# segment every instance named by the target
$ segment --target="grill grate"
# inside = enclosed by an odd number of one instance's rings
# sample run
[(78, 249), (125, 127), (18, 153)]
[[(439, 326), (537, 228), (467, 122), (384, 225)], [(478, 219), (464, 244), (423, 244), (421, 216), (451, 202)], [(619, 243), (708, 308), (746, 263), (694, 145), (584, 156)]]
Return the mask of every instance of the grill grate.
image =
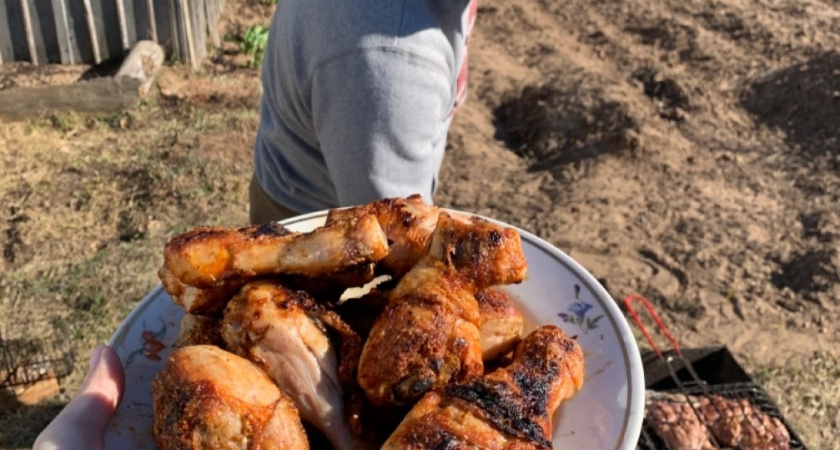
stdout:
[(51, 378), (61, 379), (69, 375), (73, 368), (75, 356), (66, 333), (60, 327), (52, 329), (51, 335), (47, 337), (31, 338), (8, 338), (0, 333), (0, 388), (4, 388), (32, 384), (38, 381)]
[[(700, 367), (702, 372), (718, 372), (716, 377), (701, 378), (691, 360), (684, 355), (676, 338), (670, 333), (649, 302), (641, 296), (631, 295), (624, 300), (626, 308), (649, 343), (658, 359), (666, 367), (671, 389), (648, 390), (648, 398), (662, 401), (656, 406), (646, 405), (645, 418), (637, 449), (644, 450), (671, 450), (668, 444), (658, 435), (653, 426), (657, 424), (674, 434), (668, 438), (702, 450), (732, 448), (724, 445), (737, 445), (741, 448), (751, 448), (744, 444), (761, 433), (761, 448), (773, 448), (803, 450), (805, 446), (781, 414), (778, 408), (765, 391), (751, 380), (735, 362), (735, 369), (728, 365), (716, 365), (712, 367)], [(632, 305), (632, 301), (639, 301), (652, 316), (661, 333), (672, 343), (674, 349), (666, 354), (660, 350), (643, 324)], [(727, 373), (733, 377), (728, 380), (711, 380)]]
[[(657, 392), (694, 396), (715, 395), (732, 400), (746, 399), (756, 409), (770, 417), (777, 419), (786, 429), (790, 436), (789, 447), (784, 447), (793, 450), (808, 450), (805, 445), (784, 418), (776, 405), (765, 391), (759, 386), (751, 382), (690, 386), (683, 389), (675, 389)], [(637, 450), (669, 450), (668, 446), (657, 434), (652, 426), (650, 418), (645, 417), (642, 432), (639, 439)]]

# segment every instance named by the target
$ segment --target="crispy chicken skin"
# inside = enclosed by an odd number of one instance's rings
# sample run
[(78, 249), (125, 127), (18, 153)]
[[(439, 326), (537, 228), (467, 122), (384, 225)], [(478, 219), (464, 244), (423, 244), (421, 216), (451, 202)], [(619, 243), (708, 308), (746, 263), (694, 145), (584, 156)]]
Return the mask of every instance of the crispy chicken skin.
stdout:
[[(244, 282), (258, 278), (280, 275), (292, 275), (315, 279), (332, 277), (346, 272), (352, 268), (375, 262), (385, 257), (388, 252), (387, 240), (377, 220), (370, 215), (336, 222), (308, 233), (293, 233), (275, 222), (244, 228), (200, 227), (173, 238), (164, 248), (164, 263), (159, 275), (167, 292), (189, 312), (218, 309), (218, 302), (228, 294), (236, 291)], [(188, 287), (197, 288), (193, 292)]]
[(446, 262), (472, 281), (478, 290), (497, 285), (519, 283), (524, 280), (527, 268), (527, 263), (521, 245), (520, 234), (513, 228), (503, 227), (476, 216), (454, 216), (447, 213), (440, 213), (437, 226), (430, 240), (429, 255)]
[(478, 304), (480, 319), (480, 332), (483, 361), (494, 360), (511, 351), (520, 340), (524, 329), (524, 319), (521, 313), (515, 305), (513, 299), (507, 294), (499, 289), (493, 287), (477, 292), (476, 299)]
[(329, 210), (326, 225), (353, 218), (372, 216), (378, 220), (388, 240), (389, 246), (389, 254), (379, 262), (379, 267), (386, 273), (398, 278), (403, 276), (418, 262), (426, 255), (429, 238), (434, 230), (438, 219), (439, 209), (434, 206), (425, 204), (420, 195), (413, 195), (406, 198), (389, 198), (358, 206), (347, 208)]
[(310, 448), (295, 405), (259, 368), (247, 360), (213, 346), (188, 346), (177, 350), (171, 354), (164, 367), (152, 383), (154, 415), (153, 434), (157, 447), (162, 450), (210, 449), (227, 450), (239, 449), (258, 450), (301, 450)]
[(179, 330), (179, 336), (174, 345), (177, 347), (184, 347), (194, 345), (211, 345), (223, 347), (224, 343), (221, 336), (221, 320), (214, 317), (187, 314), (181, 319)]
[(227, 301), (245, 284), (246, 280), (236, 279), (230, 279), (218, 282), (215, 286), (208, 288), (202, 288), (186, 285), (175, 277), (164, 264), (158, 272), (159, 277), (166, 292), (189, 313), (203, 314), (214, 314), (223, 309)]
[(450, 384), (440, 390), (427, 393), (412, 409), (384, 445), (382, 450), (461, 449), (509, 450), (514, 449), (550, 449), (552, 437), (551, 428), (553, 414), (561, 402), (571, 397), (582, 386), (584, 375), (584, 363), (582, 351), (576, 341), (566, 336), (562, 330), (553, 326), (544, 326), (529, 334), (517, 347), (512, 364), (482, 377)]
[[(511, 297), (502, 290), (495, 288), (489, 288), (478, 292), (475, 296), (478, 304), (480, 323), (480, 334), (482, 354), (485, 362), (495, 360), (511, 351), (520, 340), (524, 329), (524, 318)], [(335, 311), (359, 333), (363, 340), (367, 338), (375, 320), (384, 309), (392, 288), (384, 289), (376, 287), (362, 297), (353, 299), (337, 306)]]
[(476, 302), (469, 282), (441, 262), (430, 258), (419, 263), (399, 284), (411, 284), (414, 289), (410, 291), (398, 288), (391, 294), (388, 304), (376, 320), (364, 346), (359, 367), (358, 380), (369, 401), (375, 405), (396, 405), (411, 404), (430, 389), (444, 385), (451, 380), (480, 375), (483, 369)]
[[(228, 348), (260, 366), (279, 387), (293, 399), (303, 419), (320, 429), (338, 450), (354, 449), (358, 444), (350, 424), (358, 417), (348, 417), (345, 406), (358, 362), (361, 342), (357, 334), (353, 340), (351, 331), (345, 327), (341, 352), (341, 361), (326, 332), (325, 325), (334, 326), (341, 322), (336, 313), (325, 311), (304, 292), (291, 290), (272, 282), (258, 281), (247, 285), (227, 304), (222, 325), (222, 336)], [(318, 315), (326, 319), (327, 323), (318, 319)]]
[(524, 276), (526, 265), (518, 233), (477, 218), (455, 219), (442, 212), (432, 237), (434, 254), (430, 253), (407, 273), (391, 292), (383, 312), (376, 319), (363, 349), (359, 366), (358, 382), (373, 405), (400, 405), (413, 403), (427, 391), (455, 381), (481, 375), (483, 371), (479, 310), (475, 295), (479, 290), (496, 284), (519, 282)]

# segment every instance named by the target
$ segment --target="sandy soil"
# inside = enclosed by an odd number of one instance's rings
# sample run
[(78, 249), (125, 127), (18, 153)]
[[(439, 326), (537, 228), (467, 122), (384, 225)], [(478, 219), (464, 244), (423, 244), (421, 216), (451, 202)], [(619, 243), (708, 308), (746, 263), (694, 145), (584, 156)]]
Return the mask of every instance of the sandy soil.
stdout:
[(543, 1), (483, 2), (471, 51), (471, 100), (455, 120), (438, 202), (489, 214), (531, 230), (567, 251), (600, 279), (617, 300), (637, 291), (652, 299), (686, 345), (724, 344), (755, 364), (780, 364), (791, 356), (837, 349), (840, 288), (840, 190), (840, 56), (828, 50), (837, 47), (840, 10), (824, 2), (773, 1)]
[[(521, 226), (563, 249), (593, 273), (617, 301), (635, 292), (650, 299), (685, 347), (727, 345), (755, 377), (765, 383), (810, 448), (839, 448), (832, 429), (839, 426), (840, 290), (840, 75), (840, 4), (827, 0), (567, 0), (481, 0), (470, 60), (470, 97), (453, 122), (436, 203), (483, 214)], [(142, 246), (141, 280), (153, 282), (158, 247), (172, 231), (209, 222), (231, 224), (246, 218), (240, 200), (244, 199), (259, 88), (258, 75), (230, 42), (196, 76), (181, 68), (167, 68), (158, 83), (156, 110), (107, 119), (107, 127), (51, 119), (54, 129), (43, 136), (19, 125), (2, 129), (0, 150), (5, 166), (24, 175), (0, 179), (7, 231), (1, 237), (5, 266), (13, 275), (0, 283), (7, 298), (36, 296), (25, 277), (53, 267), (38, 259), (86, 257), (118, 262), (117, 245)], [(72, 218), (77, 210), (89, 215), (78, 244), (59, 241), (62, 232), (39, 238), (40, 215), (57, 208)], [(70, 80), (84, 72), (61, 69), (34, 72), (22, 65), (0, 71), (0, 88)], [(222, 25), (231, 34), (267, 19), (271, 11), (253, 0), (238, 0)], [(105, 197), (79, 198), (96, 177), (110, 175), (126, 179), (111, 186)], [(148, 146), (149, 155), (103, 154), (96, 139), (111, 145)], [(54, 139), (32, 155), (60, 159), (50, 170), (15, 147), (22, 142), (36, 150), (47, 139)], [(94, 151), (87, 168), (62, 159), (68, 148)], [(134, 203), (134, 208), (107, 212), (113, 194)], [(188, 176), (213, 174), (212, 186), (192, 186)], [(186, 175), (161, 171), (158, 161), (175, 162)], [(69, 182), (76, 191), (47, 186), (33, 179)], [(32, 206), (43, 190), (55, 196), (52, 204)], [(83, 346), (108, 335), (107, 323), (98, 335), (85, 337)], [(26, 167), (39, 169), (38, 177), (26, 175)], [(64, 291), (82, 288), (58, 284)], [(122, 315), (131, 304), (115, 309)]]

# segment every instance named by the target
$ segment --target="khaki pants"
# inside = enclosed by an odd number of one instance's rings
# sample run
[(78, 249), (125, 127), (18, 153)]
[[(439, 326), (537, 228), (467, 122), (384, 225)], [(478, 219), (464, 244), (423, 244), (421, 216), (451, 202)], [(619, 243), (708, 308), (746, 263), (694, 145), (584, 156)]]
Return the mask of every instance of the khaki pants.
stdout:
[(255, 176), (252, 176), (249, 188), (249, 199), (250, 207), (249, 214), (251, 224), (255, 225), (273, 221), (278, 221), (299, 215), (298, 213), (280, 204), (268, 195), (260, 185)]

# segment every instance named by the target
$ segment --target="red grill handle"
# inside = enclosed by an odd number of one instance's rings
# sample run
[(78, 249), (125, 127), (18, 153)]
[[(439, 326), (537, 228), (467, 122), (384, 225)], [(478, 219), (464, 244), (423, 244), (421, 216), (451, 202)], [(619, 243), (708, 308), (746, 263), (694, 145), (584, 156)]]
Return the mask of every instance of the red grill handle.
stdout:
[(663, 354), (655, 343), (653, 339), (643, 324), (631, 303), (635, 301), (641, 302), (653, 318), (662, 334), (671, 342), (677, 355), (682, 356), (679, 344), (677, 340), (669, 331), (665, 324), (660, 318), (653, 307), (647, 299), (639, 295), (631, 294), (624, 299), (624, 305), (634, 320), (657, 355), (663, 359)]

